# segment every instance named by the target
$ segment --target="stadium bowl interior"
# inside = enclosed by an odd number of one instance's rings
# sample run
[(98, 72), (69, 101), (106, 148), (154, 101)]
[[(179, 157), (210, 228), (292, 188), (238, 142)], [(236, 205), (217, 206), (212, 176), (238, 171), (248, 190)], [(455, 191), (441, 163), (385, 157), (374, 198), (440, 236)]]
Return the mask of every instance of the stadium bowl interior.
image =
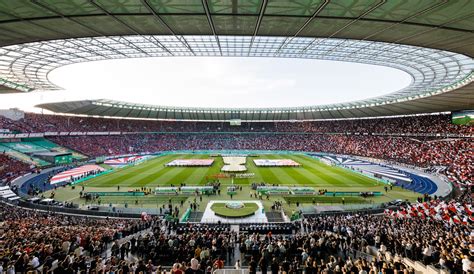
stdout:
[[(409, 1), (381, 0), (253, 0), (212, 1), (208, 0), (89, 0), (33, 0), (29, 1), (0, 1), (0, 99), (21, 98), (0, 111), (0, 219), (1, 229), (0, 272), (12, 273), (41, 272), (144, 272), (224, 273), (226, 269), (248, 269), (250, 273), (282, 272), (335, 273), (473, 273), (472, 228), (473, 223), (474, 139), (474, 0)], [(18, 109), (17, 103), (37, 94), (63, 90), (47, 77), (55, 69), (77, 63), (114, 59), (161, 57), (196, 58), (200, 56), (289, 58), (351, 62), (391, 67), (408, 73), (412, 80), (408, 86), (388, 94), (362, 100), (323, 105), (313, 101), (304, 106), (286, 106), (275, 108), (162, 106), (158, 100), (144, 105), (107, 98), (37, 103), (34, 113)], [(211, 201), (213, 213), (226, 218), (216, 219), (204, 211)], [(244, 222), (244, 217), (253, 216), (255, 221)]]

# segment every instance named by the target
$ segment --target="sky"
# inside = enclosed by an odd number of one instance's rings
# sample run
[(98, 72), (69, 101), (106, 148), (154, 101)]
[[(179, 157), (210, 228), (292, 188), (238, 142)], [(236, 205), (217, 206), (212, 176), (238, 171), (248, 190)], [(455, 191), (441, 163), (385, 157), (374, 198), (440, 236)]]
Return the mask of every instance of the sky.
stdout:
[(0, 109), (17, 108), (27, 111), (40, 111), (33, 106), (42, 103), (88, 99), (110, 99), (128, 102), (167, 106), (200, 107), (292, 107), (338, 103), (374, 97), (394, 92), (409, 85), (412, 79), (407, 73), (393, 68), (355, 63), (301, 59), (242, 57), (160, 57), (156, 58), (122, 59), (98, 61), (68, 65), (54, 70), (48, 76), (51, 81), (64, 89), (57, 91), (36, 91), (26, 94), (1, 95)]

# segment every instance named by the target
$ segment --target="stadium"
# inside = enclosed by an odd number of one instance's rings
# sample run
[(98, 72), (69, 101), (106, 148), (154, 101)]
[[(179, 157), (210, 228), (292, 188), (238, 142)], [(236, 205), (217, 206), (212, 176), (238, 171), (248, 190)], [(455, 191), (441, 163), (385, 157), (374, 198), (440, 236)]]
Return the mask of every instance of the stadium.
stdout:
[[(22, 1), (0, 1), (0, 107), (0, 172), (0, 273), (215, 273), (220, 274), (275, 273), (474, 273), (472, 185), (474, 181), (474, 2), (466, 0), (418, 1), (384, 0), (240, 0), (224, 1), (196, 0), (124, 0)], [(151, 98), (139, 102), (103, 97), (74, 97), (51, 76), (61, 69), (110, 61), (139, 60), (145, 75), (146, 60), (164, 60), (178, 69), (173, 78), (176, 82), (190, 82), (198, 91), (200, 80), (207, 89), (219, 81), (214, 78), (227, 74), (240, 91), (221, 90), (200, 106), (191, 91), (170, 104), (165, 97), (179, 92), (165, 85), (166, 67), (157, 69)], [(322, 103), (319, 72), (316, 61), (369, 66), (376, 71), (388, 69), (402, 73), (410, 80), (402, 88), (336, 101), (337, 92), (326, 92), (330, 103)], [(245, 79), (244, 72), (255, 73), (254, 66), (204, 77), (214, 71), (202, 65), (187, 76), (183, 63), (205, 58), (215, 65), (221, 60), (271, 60), (270, 83), (257, 74)], [(290, 84), (299, 73), (312, 85), (311, 94), (300, 93)], [(377, 80), (375, 74), (358, 82), (382, 82), (381, 90), (389, 86), (390, 74)], [(333, 86), (363, 72), (359, 71), (337, 74)], [(290, 71), (290, 64), (314, 65), (314, 75), (305, 74), (303, 67)], [(257, 85), (258, 94), (248, 94), (243, 84)], [(72, 77), (96, 86), (86, 73)], [(97, 95), (118, 93), (111, 84)], [(274, 83), (283, 87), (284, 93), (270, 93)], [(141, 97), (138, 87), (126, 98)], [(49, 100), (48, 94), (60, 94), (62, 99)], [(358, 93), (355, 83), (347, 92)], [(276, 97), (284, 103), (270, 105)], [(278, 65), (288, 66), (280, 75)], [(23, 107), (29, 102), (36, 102), (32, 108)], [(291, 105), (297, 98), (302, 105)]]

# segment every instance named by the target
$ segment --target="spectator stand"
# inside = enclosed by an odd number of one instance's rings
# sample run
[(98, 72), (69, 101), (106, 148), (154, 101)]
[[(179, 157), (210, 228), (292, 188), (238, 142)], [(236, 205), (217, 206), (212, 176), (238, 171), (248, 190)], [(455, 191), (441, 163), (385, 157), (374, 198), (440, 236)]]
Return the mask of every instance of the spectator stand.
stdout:
[(11, 190), (9, 186), (0, 186), (0, 199), (4, 200), (8, 200), (10, 202), (16, 201), (17, 200), (21, 198), (15, 193)]
[(365, 176), (373, 178), (386, 184), (392, 184), (423, 194), (435, 195), (440, 196), (445, 196), (449, 194), (446, 190), (446, 183), (435, 179), (420, 171), (396, 166), (379, 161), (376, 163), (363, 159), (352, 157), (324, 154), (311, 154), (318, 157), (322, 157), (331, 161), (338, 165), (360, 173)]

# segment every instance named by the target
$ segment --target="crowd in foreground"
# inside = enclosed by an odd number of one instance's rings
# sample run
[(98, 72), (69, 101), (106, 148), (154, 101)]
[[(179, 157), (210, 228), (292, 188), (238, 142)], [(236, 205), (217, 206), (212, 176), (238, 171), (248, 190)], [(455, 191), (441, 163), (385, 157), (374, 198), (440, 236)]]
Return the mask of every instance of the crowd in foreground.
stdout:
[(16, 273), (22, 273), (41, 265), (45, 265), (45, 270), (51, 269), (53, 261), (70, 259), (72, 258), (85, 260), (84, 254), (91, 256), (102, 256), (107, 248), (113, 241), (137, 232), (151, 226), (151, 221), (128, 220), (122, 219), (102, 219), (56, 214), (22, 209), (6, 204), (0, 203), (0, 228), (2, 232), (0, 239), (0, 265), (3, 265), (3, 270), (14, 267)]
[[(291, 234), (275, 234), (271, 231), (235, 232), (227, 225), (180, 224), (156, 218), (139, 220), (99, 219), (37, 212), (0, 204), (2, 234), (0, 239), (1, 247), (0, 268), (8, 273), (21, 273), (41, 267), (45, 271), (55, 268), (58, 273), (77, 273), (81, 271), (100, 272), (141, 273), (169, 272), (174, 273), (209, 273), (226, 265), (238, 268), (248, 268), (252, 273), (256, 271), (279, 273), (363, 273), (414, 273), (413, 269), (403, 261), (403, 257), (455, 273), (471, 273), (474, 269), (474, 234), (471, 223), (455, 223), (428, 217), (395, 218), (389, 215), (349, 215), (308, 217), (296, 222)], [(457, 203), (472, 205), (472, 193), (468, 191), (456, 199)], [(181, 233), (175, 232), (184, 226)], [(439, 203), (435, 200), (428, 203)]]

